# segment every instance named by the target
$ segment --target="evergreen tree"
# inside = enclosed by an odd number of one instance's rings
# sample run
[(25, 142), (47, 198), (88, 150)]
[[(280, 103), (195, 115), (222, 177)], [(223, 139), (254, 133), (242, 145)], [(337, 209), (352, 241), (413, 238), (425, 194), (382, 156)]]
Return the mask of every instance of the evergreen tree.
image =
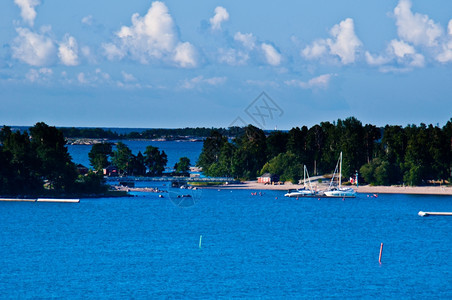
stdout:
[(96, 171), (100, 171), (110, 165), (109, 158), (112, 154), (112, 147), (111, 143), (101, 143), (97, 144), (94, 144), (88, 154), (89, 160), (91, 165)]
[(148, 173), (146, 173), (150, 176), (158, 176), (162, 175), (168, 160), (167, 161), (167, 156), (163, 150), (161, 153), (157, 147), (149, 146), (147, 146), (145, 153), (145, 161), (144, 159), (145, 164), (148, 169)]

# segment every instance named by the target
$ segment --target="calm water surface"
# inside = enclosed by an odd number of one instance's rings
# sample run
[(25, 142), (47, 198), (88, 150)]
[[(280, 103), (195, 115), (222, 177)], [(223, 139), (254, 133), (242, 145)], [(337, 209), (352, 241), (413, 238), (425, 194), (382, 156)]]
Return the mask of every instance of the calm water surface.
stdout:
[[(312, 297), (352, 298), (356, 297), (421, 298), (452, 298), (452, 217), (418, 217), (417, 211), (452, 211), (452, 197), (389, 195), (381, 195), (377, 199), (361, 195), (354, 199), (312, 199), (296, 200), (282, 197), (283, 192), (269, 191), (260, 196), (251, 196), (250, 191), (204, 190), (196, 192), (196, 203), (188, 207), (176, 206), (173, 195), (180, 190), (171, 190), (162, 199), (156, 194), (137, 194), (134, 198), (96, 199), (83, 199), (77, 204), (39, 203), (0, 203), (2, 237), (0, 241), (0, 295), (5, 298), (147, 298), (151, 297), (190, 298), (232, 297), (295, 298)], [(383, 264), (378, 263), (380, 242), (384, 243)], [(199, 235), (203, 236), (201, 250), (199, 246)]]
[[(381, 195), (377, 199), (361, 195), (354, 199), (307, 199), (299, 200), (283, 198), (283, 192), (267, 191), (261, 196), (252, 196), (251, 191), (203, 190), (193, 191), (170, 189), (161, 183), (139, 182), (139, 186), (157, 187), (170, 191), (161, 198), (151, 193), (137, 193), (131, 198), (82, 199), (79, 204), (0, 202), (0, 294), (2, 298), (259, 298), (428, 298), (452, 299), (452, 217), (418, 217), (418, 211), (452, 211), (452, 197), (392, 195)], [(195, 163), (203, 143), (147, 142), (126, 142), (135, 154), (150, 144), (166, 151), (170, 167), (182, 156), (187, 156)], [(89, 165), (87, 155), (91, 146), (70, 146), (69, 150), (75, 162)], [(384, 242), (383, 264), (377, 263), (381, 242)], [(194, 197), (181, 199), (176, 196), (188, 193)], [(200, 234), (203, 243), (199, 249)]]
[[(160, 151), (164, 150), (168, 157), (168, 161), (167, 166), (172, 168), (176, 162), (178, 162), (180, 157), (187, 156), (190, 160), (192, 165), (195, 165), (201, 152), (203, 144), (202, 142), (185, 142), (163, 141), (151, 141), (123, 140), (122, 142), (130, 148), (133, 154), (137, 155), (140, 150), (143, 156), (147, 146), (153, 146), (159, 148)], [(81, 164), (87, 167), (90, 167), (88, 155), (92, 147), (91, 145), (67, 145), (68, 150), (73, 160), (77, 164)]]

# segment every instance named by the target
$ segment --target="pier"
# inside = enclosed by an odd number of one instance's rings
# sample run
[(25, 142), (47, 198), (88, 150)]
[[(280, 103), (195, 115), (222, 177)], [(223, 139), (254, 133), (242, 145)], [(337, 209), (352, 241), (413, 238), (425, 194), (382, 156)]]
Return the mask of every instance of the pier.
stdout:
[(433, 216), (452, 216), (452, 212), (427, 212), (419, 211), (418, 215), (422, 217)]
[(80, 201), (80, 199), (67, 199), (47, 198), (27, 199), (15, 198), (0, 198), (0, 203), (1, 201), (10, 202), (46, 202), (65, 203), (79, 203)]

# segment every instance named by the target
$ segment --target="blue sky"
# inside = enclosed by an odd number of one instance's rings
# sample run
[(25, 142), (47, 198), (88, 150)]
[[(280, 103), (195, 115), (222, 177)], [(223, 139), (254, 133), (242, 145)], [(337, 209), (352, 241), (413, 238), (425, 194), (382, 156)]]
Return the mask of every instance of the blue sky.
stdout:
[(0, 4), (0, 123), (10, 125), (31, 125), (39, 121), (58, 126), (142, 127), (228, 126), (249, 123), (268, 129), (276, 127), (284, 129), (354, 116), (364, 122), (378, 125), (430, 123), (444, 125), (452, 116), (452, 0), (421, 1), (417, 0), (382, 1), (373, 0), (271, 1), (221, 1), (203, 0), (181, 1), (98, 1), (4, 0)]

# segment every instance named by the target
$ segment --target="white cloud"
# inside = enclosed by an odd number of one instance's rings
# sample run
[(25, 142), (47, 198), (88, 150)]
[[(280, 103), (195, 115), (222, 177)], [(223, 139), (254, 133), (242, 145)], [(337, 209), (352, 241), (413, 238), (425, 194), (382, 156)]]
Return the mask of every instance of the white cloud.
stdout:
[(78, 82), (82, 84), (86, 84), (88, 83), (88, 79), (87, 81), (85, 74), (82, 72), (77, 75), (77, 80), (80, 81)]
[(330, 31), (332, 38), (324, 39), (319, 39), (306, 47), (301, 51), (301, 55), (307, 59), (318, 59), (324, 56), (329, 52), (329, 54), (339, 57), (343, 65), (355, 62), (358, 49), (363, 45), (356, 35), (354, 29), (354, 22), (352, 18), (348, 18), (338, 24), (334, 25)]
[(88, 16), (83, 17), (81, 21), (83, 25), (84, 24), (90, 26), (93, 24), (93, 17), (92, 15), (88, 15)]
[(405, 64), (409, 66), (416, 67), (423, 67), (425, 63), (424, 56), (420, 54), (416, 53), (416, 51), (413, 46), (410, 45), (403, 41), (396, 40), (392, 40), (389, 45), (389, 51), (392, 51), (400, 64)]
[(225, 21), (229, 20), (229, 14), (225, 8), (220, 6), (219, 6), (215, 8), (215, 15), (209, 20), (211, 25), (211, 28), (214, 30), (220, 30), (221, 28), (221, 23)]
[(415, 45), (422, 45), (431, 47), (438, 45), (438, 40), (443, 33), (441, 26), (437, 24), (426, 15), (415, 13), (414, 15), (411, 9), (412, 4), (410, 0), (400, 0), (398, 4), (394, 10), (394, 14), (396, 18), (396, 23), (399, 37), (402, 39)]
[(53, 75), (53, 71), (51, 69), (47, 68), (41, 68), (39, 69), (30, 69), (29, 71), (26, 75), (27, 80), (31, 81), (29, 82), (45, 81), (49, 79)]
[(176, 47), (174, 51), (175, 52), (174, 57), (174, 61), (180, 66), (185, 68), (190, 67), (194, 67), (197, 65), (196, 58), (196, 51), (194, 47), (189, 42), (185, 42), (183, 43), (179, 43)]
[(136, 81), (136, 79), (133, 75), (128, 73), (124, 71), (121, 72), (121, 73), (123, 77), (123, 80), (126, 82), (131, 82)]
[(450, 20), (448, 24), (448, 35), (445, 39), (445, 41), (442, 45), (440, 51), (440, 53), (436, 56), (436, 60), (442, 63), (445, 63), (452, 62), (452, 20)]
[(345, 64), (353, 63), (355, 60), (355, 55), (357, 50), (362, 44), (355, 34), (354, 29), (354, 23), (351, 18), (347, 18), (347, 19), (337, 24), (332, 28), (330, 32), (334, 39), (328, 39), (327, 42), (330, 48), (330, 53), (334, 55), (338, 55), (340, 58), (342, 63)]
[(43, 34), (40, 34), (33, 32), (26, 28), (16, 28), (18, 35), (14, 40), (12, 46), (12, 53), (13, 57), (21, 61), (33, 66), (43, 66), (49, 64), (53, 61), (56, 51), (54, 43), (51, 39)]
[[(404, 41), (393, 39), (388, 45), (385, 54), (377, 56), (372, 55), (368, 52), (365, 53), (367, 64), (375, 66), (381, 66), (395, 61), (404, 71), (409, 70), (413, 67), (423, 67), (425, 64), (425, 59), (423, 55), (419, 53), (417, 53), (415, 48), (411, 45)], [(379, 70), (386, 72), (395, 70), (399, 71), (399, 68), (393, 67), (383, 67)]]
[(58, 56), (63, 64), (67, 66), (75, 66), (79, 64), (78, 55), (78, 47), (77, 42), (75, 38), (67, 34), (66, 34), (63, 41), (59, 44), (58, 52)]
[(106, 57), (110, 60), (116, 60), (116, 59), (120, 60), (126, 56), (126, 52), (118, 47), (117, 45), (110, 43), (109, 43), (101, 45), (103, 46), (104, 53)]
[(116, 42), (103, 45), (105, 55), (111, 60), (116, 59), (121, 59), (127, 56), (144, 64), (150, 63), (152, 61), (162, 61), (182, 67), (192, 67), (196, 66), (196, 52), (193, 46), (187, 42), (181, 42), (178, 37), (173, 20), (165, 4), (159, 1), (153, 2), (146, 15), (141, 18), (137, 12), (132, 17), (132, 26), (123, 26), (116, 34), (118, 39)]
[(282, 58), (280, 53), (271, 45), (266, 43), (262, 43), (261, 48), (263, 52), (267, 63), (273, 66), (277, 66), (280, 65), (281, 61)]
[(336, 75), (334, 74), (326, 74), (313, 78), (306, 82), (305, 81), (295, 80), (285, 81), (285, 84), (289, 86), (293, 86), (298, 87), (305, 89), (326, 89), (329, 85), (331, 78)]
[(246, 63), (249, 59), (249, 54), (246, 52), (234, 49), (223, 49), (221, 48), (217, 51), (219, 51), (219, 62), (221, 63), (225, 63), (229, 65), (234, 66), (245, 65)]
[(215, 86), (221, 85), (225, 83), (227, 79), (226, 77), (219, 77), (205, 78), (202, 76), (198, 76), (191, 79), (184, 80), (181, 85), (182, 88), (187, 89), (193, 89), (202, 85), (206, 85)]
[(255, 47), (256, 39), (253, 35), (252, 33), (248, 33), (242, 34), (241, 32), (237, 32), (234, 36), (234, 40), (241, 42), (244, 47), (250, 50), (254, 49)]
[(319, 58), (324, 55), (328, 51), (327, 46), (328, 46), (325, 40), (316, 40), (318, 41), (314, 41), (311, 45), (306, 47), (301, 51), (301, 55), (308, 59), (314, 59)]
[(397, 57), (402, 58), (407, 55), (411, 55), (415, 53), (415, 48), (403, 41), (396, 40), (392, 40), (389, 45), (393, 52)]
[(40, 4), (40, 0), (14, 0), (14, 3), (19, 7), (21, 11), (21, 18), (31, 26), (33, 26), (37, 14), (35, 10), (35, 7)]
[(379, 66), (387, 63), (392, 59), (388, 57), (380, 55), (379, 56), (375, 56), (366, 51), (365, 54), (366, 62), (370, 65), (375, 66)]

